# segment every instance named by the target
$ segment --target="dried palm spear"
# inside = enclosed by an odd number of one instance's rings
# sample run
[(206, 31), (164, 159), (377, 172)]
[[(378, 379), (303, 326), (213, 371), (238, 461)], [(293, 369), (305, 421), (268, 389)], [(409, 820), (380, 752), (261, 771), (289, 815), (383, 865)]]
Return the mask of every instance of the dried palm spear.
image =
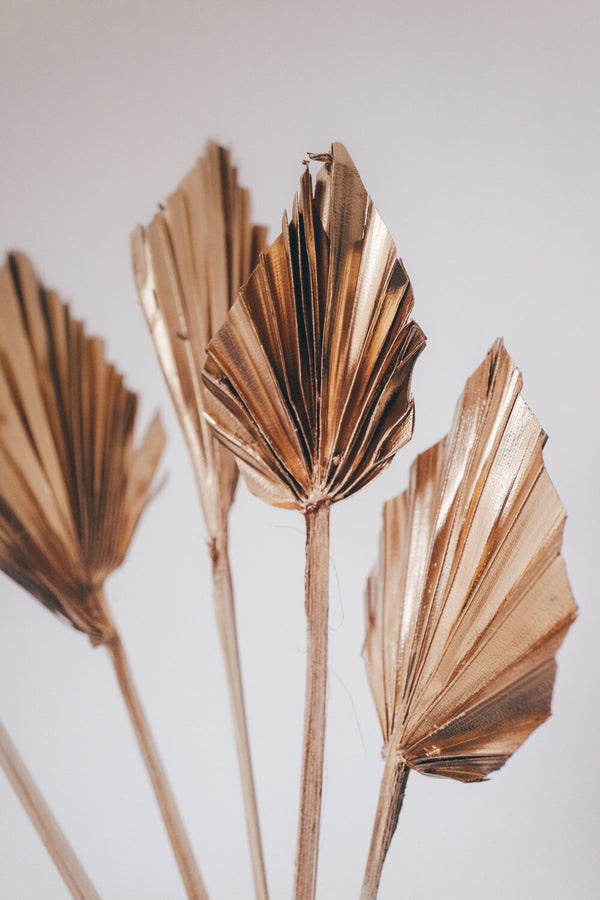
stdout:
[(384, 738), (386, 762), (362, 894), (363, 900), (376, 896), (383, 863), (397, 823), (409, 768), (466, 782), (482, 780), (499, 767), (549, 715), (556, 668), (554, 656), (577, 612), (560, 553), (565, 513), (542, 461), (545, 433), (521, 396), (522, 376), (499, 340), (464, 387), (449, 435), (417, 458), (412, 468), (408, 491), (385, 504), (379, 558), (366, 586), (367, 634), (365, 647), (368, 674)]
[(241, 286), (251, 272), (265, 243), (266, 229), (249, 224), (249, 192), (238, 186), (236, 169), (232, 167), (228, 150), (210, 142), (204, 154), (146, 229), (138, 227), (132, 237), (132, 255), (137, 288), (159, 360), (188, 445), (210, 541), (215, 611), (225, 663), (246, 815), (256, 897), (266, 900), (267, 890), (245, 712), (227, 539), (228, 513), (233, 500), (238, 472), (232, 455), (215, 441), (204, 417), (205, 395), (201, 374), (209, 341), (220, 327)]
[(99, 896), (90, 881), (82, 866), (52, 813), (4, 727), (0, 721), (0, 764), (46, 848), (71, 894), (77, 900), (100, 900)]
[(165, 439), (158, 417), (153, 420), (140, 447), (132, 447), (137, 396), (124, 387), (122, 375), (105, 361), (102, 341), (85, 336), (82, 324), (71, 317), (67, 306), (39, 284), (29, 260), (15, 253), (0, 270), (0, 454), (0, 567), (47, 606), (89, 636), (94, 645), (104, 644), (109, 650), (189, 897), (206, 898), (206, 893), (132, 679), (124, 650), (106, 603), (103, 587), (106, 578), (123, 560), (140, 515), (147, 502)]
[(352, 494), (375, 476), (411, 436), (414, 416), (410, 388), (411, 371), (425, 340), (420, 328), (409, 318), (413, 303), (412, 289), (393, 242), (343, 145), (334, 143), (331, 153), (311, 157), (324, 163), (317, 176), (314, 194), (308, 166), (303, 174), (290, 221), (284, 215), (282, 233), (260, 259), (221, 329), (209, 344), (205, 373), (207, 415), (219, 439), (235, 453), (250, 490), (267, 502), (303, 512), (307, 523), (306, 605), (308, 625), (306, 698), (298, 848), (296, 863), (296, 897), (306, 900), (315, 896), (325, 724), (327, 653), (329, 504)]

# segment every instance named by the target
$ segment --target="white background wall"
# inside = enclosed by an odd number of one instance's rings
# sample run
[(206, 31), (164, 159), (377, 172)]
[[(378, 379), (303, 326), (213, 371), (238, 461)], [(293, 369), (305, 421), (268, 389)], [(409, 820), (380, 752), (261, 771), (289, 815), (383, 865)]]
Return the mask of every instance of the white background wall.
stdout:
[[(499, 334), (525, 374), (525, 396), (551, 437), (544, 458), (569, 515), (563, 551), (581, 615), (560, 652), (553, 716), (488, 784), (468, 786), (413, 775), (379, 895), (385, 898), (594, 898), (598, 889), (599, 779), (599, 428), (597, 380), (599, 191), (598, 4), (594, 2), (333, 2), (113, 2), (4, 0), (0, 44), (0, 247), (27, 250), (47, 284), (61, 291), (92, 331), (107, 337), (108, 352), (143, 396), (142, 419), (160, 405), (170, 438), (164, 462), (170, 481), (144, 517), (126, 562), (108, 582), (109, 596), (212, 898), (250, 898), (251, 881), (223, 672), (212, 614), (205, 535), (187, 456), (136, 298), (129, 263), (128, 234), (183, 177), (210, 136), (232, 146), (244, 183), (253, 190), (255, 214), (275, 238), (284, 206), (289, 208), (306, 151), (324, 151), (334, 139), (344, 141), (397, 243), (415, 288), (415, 316), (430, 339), (413, 378), (418, 418), (413, 440), (382, 477), (332, 513), (331, 669), (319, 897), (340, 900), (358, 895), (381, 775), (380, 734), (362, 663), (364, 580), (374, 558), (382, 502), (405, 488), (410, 460), (445, 433), (464, 381)], [(3, 576), (0, 585), (0, 713), (102, 896), (111, 900), (170, 900), (184, 895), (105, 652), (53, 617)], [(293, 871), (304, 677), (303, 526), (300, 516), (265, 507), (241, 486), (232, 514), (232, 549), (248, 709), (272, 898), (290, 896)], [(7, 900), (59, 900), (66, 891), (4, 777), (0, 774), (0, 895)]]

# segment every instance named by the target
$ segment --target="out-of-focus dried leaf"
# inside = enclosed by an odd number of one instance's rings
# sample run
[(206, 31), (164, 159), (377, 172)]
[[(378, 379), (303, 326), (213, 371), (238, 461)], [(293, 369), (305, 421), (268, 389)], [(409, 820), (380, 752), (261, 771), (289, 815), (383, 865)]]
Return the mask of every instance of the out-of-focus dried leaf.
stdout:
[(153, 420), (140, 447), (132, 447), (137, 396), (124, 387), (122, 374), (105, 361), (103, 342), (85, 335), (82, 323), (71, 318), (68, 307), (38, 283), (32, 265), (24, 255), (17, 253), (0, 270), (0, 367), (0, 567), (54, 612), (63, 616), (97, 643), (111, 639), (114, 633), (102, 597), (101, 587), (107, 575), (122, 563), (140, 515), (149, 498), (152, 482), (164, 444), (164, 433), (157, 417)]
[(93, 643), (107, 645), (189, 898), (206, 900), (207, 895), (131, 675), (125, 652), (104, 598), (103, 581), (123, 560), (141, 512), (148, 501), (165, 440), (158, 416), (153, 420), (139, 448), (132, 448), (137, 396), (124, 387), (122, 374), (105, 361), (103, 341), (85, 336), (82, 323), (72, 319), (67, 306), (38, 283), (31, 263), (21, 254), (13, 254), (0, 272), (0, 445), (0, 567), (52, 610), (89, 635)]
[(385, 504), (379, 561), (368, 581), (366, 655), (368, 672), (388, 755), (421, 772), (477, 782), (502, 766), (531, 732), (549, 716), (556, 665), (554, 656), (577, 612), (560, 552), (565, 513), (542, 461), (545, 433), (521, 396), (522, 376), (499, 340), (467, 383), (458, 405), (452, 427), (446, 438), (418, 457), (411, 470), (409, 490)]
[(265, 244), (266, 230), (249, 222), (250, 206), (249, 192), (237, 184), (237, 171), (231, 164), (229, 151), (214, 143), (208, 143), (205, 153), (145, 229), (140, 226), (132, 234), (132, 256), (137, 288), (155, 346), (191, 455), (205, 520), (211, 537), (217, 535), (226, 519), (235, 491), (237, 470), (234, 460), (224, 448), (215, 443), (203, 415), (205, 401), (201, 374), (209, 341), (223, 323), (240, 287), (250, 274)]
[(206, 396), (201, 374), (210, 338), (220, 328), (243, 282), (248, 278), (266, 241), (266, 229), (249, 223), (249, 191), (238, 186), (236, 170), (231, 164), (229, 151), (210, 142), (204, 155), (145, 229), (138, 227), (132, 236), (132, 255), (137, 288), (154, 343), (188, 446), (210, 541), (213, 575), (215, 612), (225, 663), (244, 799), (256, 896), (261, 900), (268, 897), (244, 706), (227, 538), (228, 514), (234, 495), (239, 470), (227, 448), (216, 442), (204, 415)]
[(308, 167), (303, 174), (290, 221), (284, 215), (282, 233), (263, 255), (217, 335), (210, 342), (204, 371), (207, 414), (220, 440), (233, 451), (251, 490), (269, 503), (304, 510), (341, 499), (359, 489), (388, 464), (396, 451), (411, 437), (414, 413), (409, 384), (413, 365), (425, 342), (424, 334), (409, 317), (413, 304), (412, 288), (389, 233), (369, 197), (345, 148), (337, 142), (330, 153), (314, 157), (325, 162), (316, 178), (314, 194)]

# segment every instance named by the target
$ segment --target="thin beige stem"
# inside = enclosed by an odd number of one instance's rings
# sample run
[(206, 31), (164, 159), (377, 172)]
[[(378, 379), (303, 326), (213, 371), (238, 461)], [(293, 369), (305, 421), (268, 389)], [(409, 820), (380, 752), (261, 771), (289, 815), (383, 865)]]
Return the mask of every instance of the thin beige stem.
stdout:
[(329, 505), (323, 505), (306, 513), (306, 540), (305, 601), (307, 620), (307, 653), (302, 767), (294, 900), (313, 900), (316, 888), (326, 719), (328, 622), (329, 600)]
[(0, 721), (0, 764), (63, 879), (72, 896), (78, 900), (100, 900), (99, 895), (93, 886), (28, 770), (4, 727)]
[(242, 789), (255, 892), (257, 900), (268, 900), (268, 896), (256, 796), (253, 775), (242, 682), (231, 574), (228, 555), (227, 532), (224, 528), (220, 535), (211, 542), (211, 553), (213, 568), (213, 587), (215, 614), (224, 660)]
[(188, 896), (194, 900), (207, 900), (208, 896), (170, 786), (133, 680), (131, 672), (120, 637), (116, 634), (106, 645), (111, 655), (117, 677), (122, 693), (155, 794)]
[(375, 900), (377, 894), (384, 862), (393, 836), (396, 828), (404, 797), (409, 768), (402, 760), (398, 760), (393, 753), (388, 753), (384, 770), (370, 847), (361, 894), (359, 900)]

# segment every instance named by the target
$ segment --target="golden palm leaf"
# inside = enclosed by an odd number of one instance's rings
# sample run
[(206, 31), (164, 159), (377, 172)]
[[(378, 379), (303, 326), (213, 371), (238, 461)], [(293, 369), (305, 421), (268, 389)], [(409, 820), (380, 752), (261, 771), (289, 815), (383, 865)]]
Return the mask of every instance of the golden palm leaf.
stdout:
[(289, 222), (284, 215), (282, 233), (260, 259), (219, 333), (210, 342), (204, 376), (209, 393), (206, 410), (219, 438), (236, 454), (251, 491), (274, 505), (303, 510), (344, 498), (372, 479), (412, 435), (414, 412), (409, 388), (413, 365), (426, 340), (419, 327), (409, 317), (413, 304), (412, 289), (393, 242), (343, 145), (334, 143), (331, 153), (312, 157), (325, 162), (317, 176), (314, 194), (308, 166), (304, 172)]
[(0, 445), (0, 567), (53, 611), (108, 648), (189, 898), (206, 900), (207, 895), (136, 689), (122, 643), (104, 598), (103, 581), (123, 560), (141, 512), (148, 501), (165, 438), (158, 416), (153, 420), (140, 447), (132, 447), (137, 396), (125, 388), (122, 375), (104, 359), (103, 341), (85, 336), (82, 323), (73, 319), (58, 295), (39, 284), (28, 258), (14, 253), (0, 271)]
[(306, 551), (307, 670), (300, 805), (295, 887), (296, 900), (310, 900), (315, 897), (326, 711), (329, 506), (361, 488), (391, 461), (394, 454), (412, 436), (414, 411), (409, 384), (413, 366), (426, 341), (420, 328), (409, 317), (413, 304), (412, 289), (393, 242), (343, 145), (334, 143), (330, 153), (311, 157), (324, 163), (317, 176), (314, 191), (307, 163), (289, 220), (284, 214), (282, 233), (265, 253), (243, 287), (223, 326), (209, 344), (204, 372), (207, 417), (219, 438), (235, 455), (250, 490), (271, 504), (303, 511), (307, 528)]
[(499, 340), (466, 384), (448, 436), (419, 456), (411, 469), (409, 490), (385, 504), (378, 562), (369, 579), (366, 594), (367, 617), (366, 657), (369, 678), (384, 738), (387, 761), (374, 838), (380, 845), (372, 848), (364, 898), (374, 896), (373, 881), (392, 835), (381, 824), (398, 813), (408, 768), (465, 782), (482, 780), (499, 767), (549, 715), (556, 668), (555, 654), (577, 613), (560, 552), (566, 514), (544, 466), (542, 451), (546, 436), (520, 394), (523, 378)]
[(219, 532), (233, 499), (237, 477), (237, 468), (229, 453), (215, 443), (203, 415), (205, 402), (201, 374), (209, 341), (223, 323), (240, 287), (250, 274), (265, 243), (266, 229), (249, 223), (250, 205), (249, 192), (238, 185), (236, 169), (231, 165), (229, 150), (209, 141), (205, 154), (168, 199), (146, 229), (139, 225), (132, 235), (132, 256), (137, 288), (167, 384), (190, 451), (205, 519), (211, 538)]
[(29, 259), (17, 252), (0, 270), (0, 387), (0, 568), (50, 608), (98, 642), (109, 640), (114, 632), (101, 599), (101, 583), (123, 560), (141, 512), (146, 504), (165, 439), (158, 417), (153, 420), (140, 447), (133, 448), (133, 432), (138, 397), (123, 385), (123, 376), (104, 359), (103, 341), (86, 336), (81, 322), (74, 320), (56, 293), (39, 285)]
[(264, 900), (268, 897), (245, 714), (228, 549), (228, 514), (234, 495), (238, 473), (236, 463), (227, 449), (215, 441), (204, 415), (206, 396), (201, 374), (209, 341), (221, 326), (243, 282), (247, 279), (265, 243), (266, 229), (249, 223), (249, 192), (238, 185), (236, 169), (232, 166), (228, 150), (209, 142), (204, 155), (162, 207), (146, 230), (138, 226), (132, 237), (133, 264), (139, 295), (168, 387), (188, 445), (210, 542), (212, 563), (215, 611), (225, 662), (246, 812), (256, 896)]

